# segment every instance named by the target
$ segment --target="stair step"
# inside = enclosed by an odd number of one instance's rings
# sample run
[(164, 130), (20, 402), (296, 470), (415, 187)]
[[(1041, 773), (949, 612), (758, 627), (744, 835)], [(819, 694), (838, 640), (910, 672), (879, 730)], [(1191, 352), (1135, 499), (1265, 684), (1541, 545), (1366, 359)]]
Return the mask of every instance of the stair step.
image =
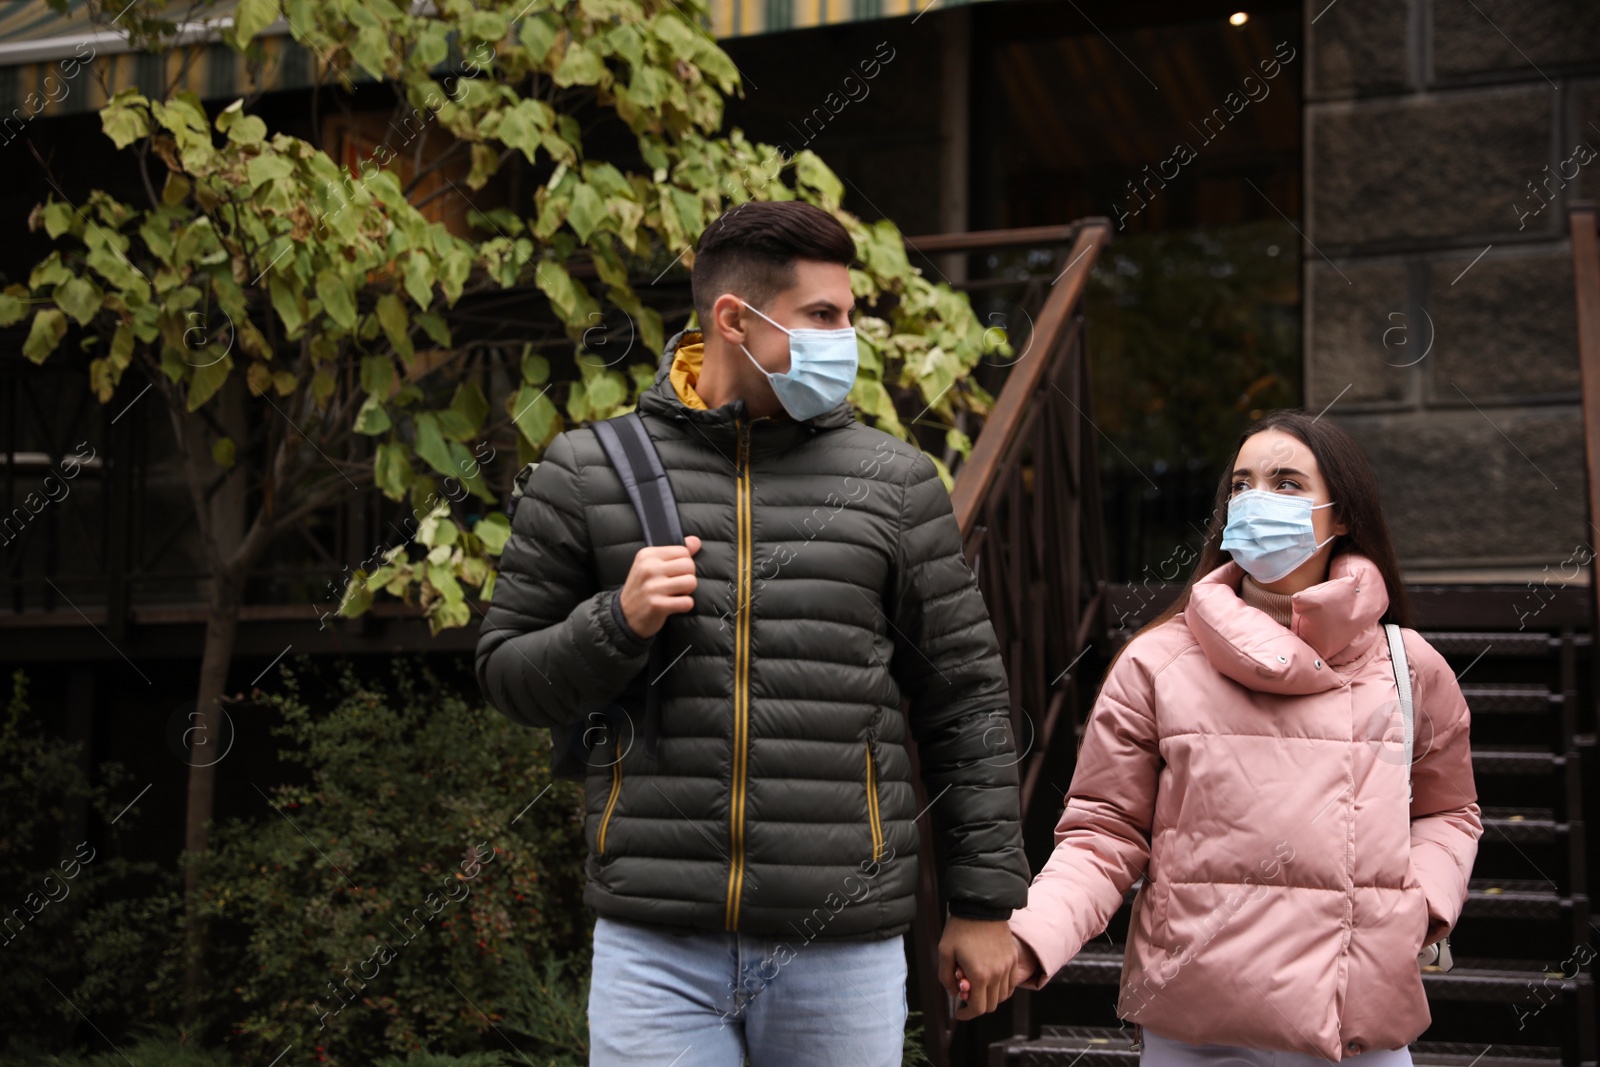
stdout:
[(1461, 683), (1460, 688), (1472, 714), (1545, 714), (1559, 708), (1561, 697), (1545, 686), (1488, 683)]
[(1468, 897), (1463, 918), (1559, 919), (1570, 902), (1564, 899), (1549, 883), (1536, 881), (1514, 881), (1487, 879), (1475, 879), (1470, 883)]
[(1565, 767), (1566, 757), (1551, 752), (1546, 748), (1523, 748), (1497, 745), (1491, 749), (1482, 750), (1474, 749), (1471, 754), (1474, 774), (1481, 777), (1491, 775), (1514, 776), (1551, 775)]
[(1424, 639), (1443, 655), (1476, 656), (1488, 649), (1490, 656), (1533, 658), (1549, 656), (1560, 649), (1560, 640), (1542, 632), (1421, 632)]
[[(1083, 1060), (1083, 1067), (1123, 1067), (1138, 1063), (1139, 1053), (1131, 1047), (1134, 1032), (1132, 1028), (1057, 1026), (1041, 1026), (1039, 1038), (1012, 1037), (990, 1044), (990, 1063), (1048, 1067), (1059, 1064), (1064, 1067)], [(1557, 1047), (1496, 1045), (1450, 1042), (1417, 1042), (1410, 1046), (1413, 1063), (1423, 1067), (1548, 1067), (1561, 1063), (1561, 1049)]]
[(1568, 832), (1568, 823), (1557, 821), (1549, 808), (1522, 808), (1494, 807), (1481, 809), (1481, 820), (1484, 827), (1484, 838), (1492, 843), (1491, 832), (1500, 840), (1516, 843), (1527, 842), (1554, 842)]

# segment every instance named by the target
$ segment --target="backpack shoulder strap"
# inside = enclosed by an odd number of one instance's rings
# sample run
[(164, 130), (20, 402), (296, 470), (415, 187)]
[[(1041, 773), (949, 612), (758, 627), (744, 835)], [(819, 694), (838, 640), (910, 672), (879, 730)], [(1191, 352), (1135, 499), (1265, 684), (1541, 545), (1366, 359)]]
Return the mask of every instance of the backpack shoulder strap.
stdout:
[[(637, 412), (630, 413), (592, 424), (592, 428), (623, 483), (641, 523), (647, 546), (682, 545), (684, 540), (676, 502), (657, 450)], [(660, 687), (655, 683), (665, 672), (666, 647), (659, 635), (652, 641), (647, 670), (651, 683), (646, 690), (646, 711), (643, 731), (644, 753), (651, 760), (656, 759), (660, 717)]]
[(1385, 625), (1404, 723), (1404, 748), (1408, 801), (1412, 798), (1411, 766), (1413, 755), (1414, 717), (1409, 674), (1401, 629), (1398, 625), (1391, 623)]
[(643, 526), (646, 543), (651, 546), (682, 544), (684, 540), (675, 499), (657, 450), (637, 412), (630, 413), (592, 424), (592, 428), (621, 479)]

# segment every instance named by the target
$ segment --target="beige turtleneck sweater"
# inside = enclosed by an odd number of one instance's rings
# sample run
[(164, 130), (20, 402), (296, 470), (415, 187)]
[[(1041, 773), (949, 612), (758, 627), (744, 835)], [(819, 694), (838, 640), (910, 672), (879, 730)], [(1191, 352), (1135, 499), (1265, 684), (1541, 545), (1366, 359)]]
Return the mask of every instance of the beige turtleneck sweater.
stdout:
[(1264, 612), (1284, 627), (1290, 628), (1292, 620), (1292, 595), (1276, 593), (1263, 589), (1247, 574), (1243, 576), (1239, 594), (1243, 602)]

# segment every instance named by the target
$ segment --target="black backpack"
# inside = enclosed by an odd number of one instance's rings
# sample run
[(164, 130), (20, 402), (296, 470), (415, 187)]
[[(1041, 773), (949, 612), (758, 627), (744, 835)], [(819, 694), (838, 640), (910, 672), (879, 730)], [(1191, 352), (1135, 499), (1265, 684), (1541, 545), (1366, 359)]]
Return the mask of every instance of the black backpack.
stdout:
[[(648, 547), (685, 543), (675, 499), (657, 451), (636, 411), (591, 425), (627, 491), (641, 523)], [(618, 741), (618, 760), (631, 723), (623, 708), (614, 702), (564, 726), (552, 728), (552, 773), (557, 777), (582, 781), (591, 769), (590, 750), (606, 733)], [(654, 636), (645, 673), (648, 680), (643, 738), (645, 755), (655, 760), (660, 713), (659, 689), (655, 684), (666, 667), (665, 627)], [(531, 464), (520, 473), (506, 511), (513, 513)]]

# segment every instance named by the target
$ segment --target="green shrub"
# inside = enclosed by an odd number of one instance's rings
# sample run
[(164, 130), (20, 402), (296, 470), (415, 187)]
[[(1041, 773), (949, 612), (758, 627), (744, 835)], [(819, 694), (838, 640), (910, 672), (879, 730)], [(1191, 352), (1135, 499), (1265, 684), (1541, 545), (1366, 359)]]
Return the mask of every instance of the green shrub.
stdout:
[(544, 739), (481, 705), (469, 676), (445, 685), (431, 670), (396, 661), (385, 685), (360, 679), (348, 669), (331, 682), (336, 702), (326, 714), (313, 714), (301, 689), (308, 679), (285, 670), (277, 693), (261, 701), (281, 719), (274, 731), (293, 743), (280, 756), (303, 771), (304, 782), (262, 790), (262, 817), (219, 826), (202, 866), (205, 906), (217, 948), (207, 970), (218, 978), (208, 1008), (214, 1018), (226, 1018), (242, 1052), (264, 1064), (292, 1043), (301, 1062), (366, 1066), (382, 1055), (437, 1049), (520, 1051), (534, 1062), (583, 1063), (587, 1052), (581, 1000), (591, 926), (581, 903), (584, 846), (579, 785), (550, 779)]
[[(82, 1022), (73, 1004), (103, 1003), (87, 993), (94, 987), (91, 965), (71, 947), (87, 918), (160, 881), (154, 864), (131, 864), (116, 855), (117, 832), (132, 825), (137, 813), (120, 811), (137, 790), (124, 787), (130, 776), (117, 764), (102, 765), (99, 785), (91, 785), (81, 766), (82, 744), (53, 738), (42, 731), (40, 717), (29, 708), (26, 674), (15, 671), (0, 728), (0, 860), (0, 1042), (8, 1052), (19, 1047), (59, 1048)], [(99, 812), (105, 831), (92, 837), (84, 826), (91, 811)], [(133, 974), (148, 973), (148, 960)]]

